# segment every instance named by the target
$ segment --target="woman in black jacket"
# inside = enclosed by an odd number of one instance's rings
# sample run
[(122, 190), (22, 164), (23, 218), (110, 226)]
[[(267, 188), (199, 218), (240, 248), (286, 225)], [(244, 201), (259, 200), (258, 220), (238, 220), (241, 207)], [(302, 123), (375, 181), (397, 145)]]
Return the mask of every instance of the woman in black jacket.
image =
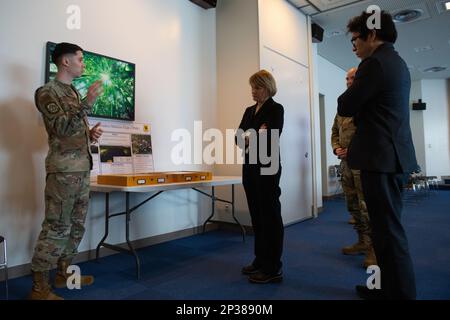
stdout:
[[(277, 93), (276, 82), (272, 75), (267, 70), (261, 70), (250, 77), (249, 81), (252, 89), (252, 96), (256, 104), (246, 109), (239, 127), (244, 131), (245, 151), (245, 161), (243, 167), (243, 185), (245, 190), (254, 233), (254, 249), (255, 257), (252, 263), (242, 268), (242, 273), (249, 276), (249, 281), (255, 283), (261, 283), (278, 282), (282, 280), (281, 259), (283, 244), (284, 229), (281, 214), (281, 205), (279, 199), (281, 192), (279, 185), (281, 173), (281, 166), (279, 152), (279, 139), (283, 126), (284, 111), (283, 106), (271, 99)], [(267, 149), (267, 155), (270, 160), (268, 164), (260, 154), (260, 148), (265, 142), (267, 147), (262, 149), (264, 157)]]

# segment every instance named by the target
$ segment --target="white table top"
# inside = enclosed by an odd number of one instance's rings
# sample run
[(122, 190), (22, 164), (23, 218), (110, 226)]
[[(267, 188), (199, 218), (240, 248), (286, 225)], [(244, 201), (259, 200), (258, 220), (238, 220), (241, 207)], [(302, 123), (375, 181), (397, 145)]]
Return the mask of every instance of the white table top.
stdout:
[(229, 185), (242, 183), (242, 177), (238, 176), (213, 176), (212, 180), (202, 181), (194, 181), (177, 183), (163, 184), (152, 185), (136, 186), (128, 187), (99, 184), (95, 182), (91, 182), (90, 189), (91, 192), (101, 192), (105, 193), (118, 192), (152, 192), (172, 190), (190, 188), (194, 188), (207, 187)]

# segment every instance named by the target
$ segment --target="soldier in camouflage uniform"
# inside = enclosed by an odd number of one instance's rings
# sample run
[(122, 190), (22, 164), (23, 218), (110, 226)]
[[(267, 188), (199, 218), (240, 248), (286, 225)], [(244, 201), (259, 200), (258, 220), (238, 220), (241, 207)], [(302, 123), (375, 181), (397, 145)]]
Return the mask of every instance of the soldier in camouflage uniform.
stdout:
[[(346, 160), (347, 149), (356, 130), (352, 117), (342, 117), (336, 114), (332, 130), (331, 142), (334, 153), (341, 159), (342, 185), (346, 199), (347, 207), (355, 222), (354, 227), (358, 234), (358, 242), (342, 249), (343, 254), (349, 255), (366, 254), (363, 266), (367, 268), (370, 265), (376, 265), (376, 260), (370, 236), (370, 232), (369, 217), (363, 195), (360, 177), (360, 171), (356, 170), (350, 169)], [(347, 87), (351, 86), (356, 72), (356, 68), (352, 68), (347, 73)]]
[[(74, 78), (80, 76), (84, 70), (82, 49), (76, 45), (65, 43), (61, 43), (56, 46), (51, 59), (58, 67), (56, 78), (37, 90), (35, 94), (35, 103), (43, 118), (48, 136), (49, 150), (46, 159), (45, 216), (42, 227), (35, 249), (31, 265), (33, 280), (31, 299), (56, 300), (63, 299), (52, 292), (49, 280), (49, 272), (56, 264), (58, 269), (55, 280), (55, 287), (61, 288), (66, 287), (66, 281), (68, 277), (67, 268), (77, 253), (77, 249), (85, 230), (84, 225), (88, 207), (89, 195), (90, 173), (92, 166), (92, 158), (90, 152), (90, 141), (98, 139), (101, 135), (102, 131), (98, 124), (89, 131), (87, 117), (97, 97), (102, 91), (101, 82), (94, 83), (89, 89), (86, 100), (80, 100), (80, 95), (71, 83)], [(81, 276), (81, 285), (91, 285), (95, 279), (91, 276)]]

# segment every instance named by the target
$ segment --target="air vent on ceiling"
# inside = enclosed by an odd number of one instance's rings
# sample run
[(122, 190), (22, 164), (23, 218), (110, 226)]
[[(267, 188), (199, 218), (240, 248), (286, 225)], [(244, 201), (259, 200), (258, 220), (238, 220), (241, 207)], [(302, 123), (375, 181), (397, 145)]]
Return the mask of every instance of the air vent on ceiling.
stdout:
[(398, 12), (393, 15), (393, 19), (395, 23), (404, 23), (411, 22), (417, 20), (423, 15), (423, 11), (420, 9), (405, 9), (407, 10), (402, 10)]
[(443, 71), (447, 69), (447, 67), (440, 66), (437, 66), (433, 67), (427, 68), (421, 71), (424, 71), (422, 72), (433, 73)]

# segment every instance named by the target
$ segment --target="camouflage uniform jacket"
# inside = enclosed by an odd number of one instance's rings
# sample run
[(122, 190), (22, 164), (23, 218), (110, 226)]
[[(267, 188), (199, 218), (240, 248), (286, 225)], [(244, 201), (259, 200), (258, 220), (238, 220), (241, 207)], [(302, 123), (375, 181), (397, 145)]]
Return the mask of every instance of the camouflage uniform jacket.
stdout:
[(48, 136), (49, 151), (46, 160), (46, 169), (47, 173), (63, 172), (79, 172), (92, 170), (92, 157), (90, 151), (89, 127), (87, 120), (87, 114), (92, 110), (85, 102), (80, 99), (80, 94), (72, 85), (68, 85), (56, 80), (52, 80), (43, 86), (37, 89), (35, 93), (35, 102), (38, 109), (42, 114)]
[(353, 121), (353, 117), (343, 117), (336, 114), (333, 125), (332, 129), (331, 142), (333, 152), (338, 148), (348, 148), (352, 138), (356, 130), (356, 126), (355, 126)]

